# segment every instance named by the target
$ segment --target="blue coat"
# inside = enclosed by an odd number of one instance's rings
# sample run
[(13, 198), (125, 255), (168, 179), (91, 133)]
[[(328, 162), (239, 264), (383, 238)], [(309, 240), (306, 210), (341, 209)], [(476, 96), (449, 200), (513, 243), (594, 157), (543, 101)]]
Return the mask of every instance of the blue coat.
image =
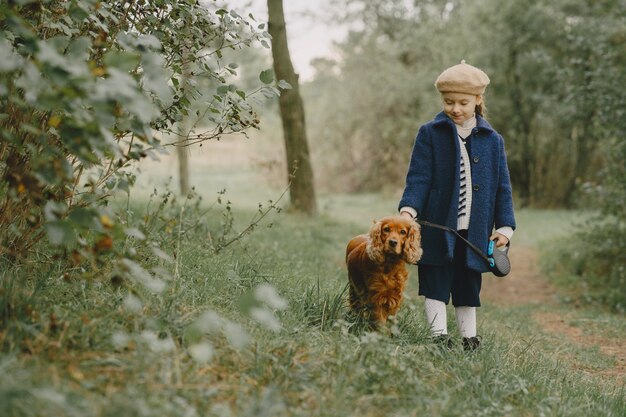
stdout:
[[(456, 230), (457, 224), (459, 189), (460, 146), (454, 122), (442, 111), (431, 121), (421, 127), (416, 138), (406, 179), (406, 186), (398, 208), (409, 206), (416, 210), (420, 219), (447, 226)], [(468, 236), (468, 240), (486, 253), (488, 245), (488, 239), (494, 228), (509, 226), (515, 229), (515, 222), (512, 198), (512, 192), (503, 139), (501, 135), (493, 129), (485, 119), (476, 114), (477, 126), (472, 131), (470, 139), (470, 148), (471, 174), (473, 191)], [(424, 226), (421, 228), (423, 253), (420, 264), (431, 265), (442, 265), (451, 262), (456, 238), (454, 234), (430, 227)], [(481, 272), (488, 272), (488, 264), (467, 247), (467, 268)]]

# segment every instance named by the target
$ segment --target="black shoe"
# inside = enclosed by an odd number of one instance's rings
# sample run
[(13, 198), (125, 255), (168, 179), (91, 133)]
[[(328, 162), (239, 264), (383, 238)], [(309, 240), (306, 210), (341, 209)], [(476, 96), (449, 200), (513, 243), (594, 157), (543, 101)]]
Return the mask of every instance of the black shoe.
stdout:
[(464, 351), (474, 351), (479, 348), (481, 344), (481, 340), (479, 337), (475, 336), (476, 337), (463, 337), (462, 342), (463, 347)]
[(440, 335), (438, 335), (433, 338), (433, 341), (435, 344), (444, 348), (451, 349), (454, 347), (454, 343), (453, 339), (448, 336), (450, 335), (444, 334)]

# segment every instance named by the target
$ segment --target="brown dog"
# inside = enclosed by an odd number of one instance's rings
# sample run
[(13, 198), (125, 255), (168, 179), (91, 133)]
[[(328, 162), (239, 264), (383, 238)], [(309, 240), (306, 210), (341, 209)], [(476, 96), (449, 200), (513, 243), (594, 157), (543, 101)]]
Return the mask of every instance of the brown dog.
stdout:
[(393, 216), (384, 218), (373, 224), (368, 235), (360, 235), (355, 237), (348, 243), (346, 255), (350, 287), (349, 292), (349, 303), (353, 311), (367, 318), (374, 324), (378, 326), (385, 324), (389, 316), (396, 314), (403, 300), (403, 293), (408, 274), (405, 263), (415, 264), (422, 256), (420, 228), (416, 222), (400, 216)]

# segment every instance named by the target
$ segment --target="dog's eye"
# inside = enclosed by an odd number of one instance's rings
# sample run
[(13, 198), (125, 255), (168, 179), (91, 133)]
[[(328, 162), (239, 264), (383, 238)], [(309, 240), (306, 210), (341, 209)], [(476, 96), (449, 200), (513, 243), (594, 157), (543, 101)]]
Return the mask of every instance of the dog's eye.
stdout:
[(404, 229), (400, 231), (401, 235), (406, 235), (407, 231), (406, 233), (406, 229), (405, 231)]
[(390, 227), (389, 226), (385, 226), (383, 229), (384, 232), (388, 232), (390, 231)]

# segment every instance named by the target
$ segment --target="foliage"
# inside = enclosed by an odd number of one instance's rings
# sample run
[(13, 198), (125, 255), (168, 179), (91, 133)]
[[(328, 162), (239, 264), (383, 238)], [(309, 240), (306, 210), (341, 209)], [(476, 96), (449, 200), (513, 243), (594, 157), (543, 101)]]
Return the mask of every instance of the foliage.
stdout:
[(580, 227), (574, 239), (570, 239), (557, 249), (552, 250), (558, 260), (550, 267), (553, 273), (561, 277), (566, 285), (574, 289), (574, 297), (585, 302), (598, 303), (620, 313), (626, 313), (626, 171), (624, 163), (626, 156), (626, 140), (616, 139), (610, 143), (610, 152), (607, 165), (603, 171), (604, 177), (602, 185), (586, 184), (587, 191), (598, 204), (598, 212), (585, 224)]
[[(495, 50), (481, 54), (481, 59), (489, 63), (494, 93), (490, 102), (494, 107), (492, 122), (508, 139), (507, 144), (511, 174), (521, 205), (564, 207), (581, 206), (580, 185), (586, 181), (602, 181), (598, 173), (606, 160), (605, 147), (614, 140), (623, 115), (618, 106), (607, 107), (607, 103), (617, 104), (624, 100), (618, 92), (606, 87), (622, 78), (623, 52), (626, 47), (625, 29), (626, 9), (621, 1), (580, 1), (563, 0), (556, 2), (523, 2), (509, 3), (504, 7), (496, 2), (487, 2), (476, 12), (487, 17), (485, 25), (500, 36), (491, 40)], [(498, 13), (487, 14), (483, 11), (498, 9)]]
[[(571, 198), (580, 198), (583, 193), (599, 213), (581, 228), (575, 239), (565, 245), (568, 251), (561, 251), (562, 261), (558, 267), (561, 273), (570, 276), (568, 283), (577, 288), (579, 299), (596, 302), (623, 313), (626, 309), (626, 193), (626, 140), (623, 133), (626, 128), (626, 96), (614, 88), (626, 81), (626, 74), (623, 69), (626, 62), (626, 3), (617, 1), (583, 2), (566, 1), (562, 9), (567, 14), (568, 30), (562, 53), (567, 58), (566, 65), (557, 66), (556, 78), (568, 81), (561, 93), (562, 101), (568, 103), (562, 110), (556, 107), (555, 118), (570, 130), (572, 142), (565, 145), (574, 148), (573, 165), (582, 167), (583, 172), (589, 173), (590, 166), (598, 170), (596, 175), (579, 175), (576, 168), (573, 173), (580, 187)], [(591, 162), (594, 155), (602, 157), (602, 165), (596, 167)]]
[[(277, 97), (278, 88), (265, 84), (251, 92), (243, 91), (230, 81), (237, 72), (238, 64), (223, 61), (223, 51), (243, 48), (268, 39), (263, 24), (256, 24), (252, 15), (245, 18), (234, 12), (190, 0), (172, 1), (103, 2), (93, 0), (25, 2), (4, 2), (0, 7), (0, 100), (2, 107), (0, 122), (0, 256), (15, 260), (29, 257), (34, 245), (46, 235), (48, 244), (73, 252), (72, 259), (77, 262), (110, 254), (122, 258), (126, 235), (142, 240), (142, 231), (126, 229), (118, 216), (107, 207), (108, 198), (117, 190), (126, 192), (135, 179), (127, 168), (135, 161), (147, 156), (156, 157), (163, 151), (160, 133), (175, 133), (173, 125), (184, 117), (191, 117), (191, 103), (201, 101), (202, 107), (194, 106), (195, 127), (201, 119), (206, 130), (180, 137), (176, 145), (195, 143), (258, 126), (259, 121), (253, 107), (255, 95)], [(191, 88), (183, 92), (180, 81), (185, 64), (192, 69)], [(212, 79), (213, 91), (202, 96), (197, 80)]]

